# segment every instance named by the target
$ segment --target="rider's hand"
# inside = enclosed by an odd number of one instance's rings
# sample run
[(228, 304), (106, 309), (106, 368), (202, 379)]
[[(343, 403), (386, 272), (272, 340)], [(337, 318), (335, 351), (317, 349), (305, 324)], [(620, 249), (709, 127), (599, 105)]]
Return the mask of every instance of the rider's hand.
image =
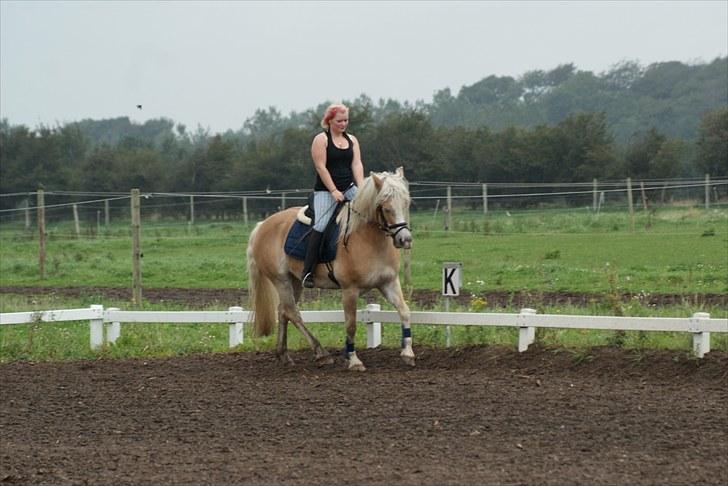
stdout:
[(337, 201), (335, 202), (340, 202), (344, 201), (345, 197), (343, 193), (342, 192), (338, 190), (333, 190), (335, 191), (331, 192), (332, 197)]

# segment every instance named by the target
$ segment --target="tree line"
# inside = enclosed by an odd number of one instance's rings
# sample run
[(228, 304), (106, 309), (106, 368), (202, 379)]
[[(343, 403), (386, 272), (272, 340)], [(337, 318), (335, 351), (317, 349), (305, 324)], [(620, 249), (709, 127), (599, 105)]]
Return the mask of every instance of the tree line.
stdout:
[(634, 61), (621, 62), (608, 71), (600, 74), (577, 70), (573, 64), (565, 64), (549, 71), (529, 71), (519, 78), (490, 76), (462, 89), (454, 97), (447, 88), (435, 94), (430, 110), (435, 125), (487, 126), (497, 131), (513, 126), (530, 127), (558, 123), (574, 112), (605, 112), (607, 125), (619, 144), (628, 144), (635, 135), (652, 128), (670, 138), (693, 140), (697, 137), (701, 117), (708, 112), (728, 105), (728, 56), (705, 64), (688, 65), (680, 62), (655, 63), (645, 67)]
[[(633, 63), (623, 64), (600, 76), (577, 71), (569, 64), (547, 72), (533, 71), (518, 79), (489, 77), (451, 97), (447, 89), (436, 94), (432, 103), (403, 104), (393, 100), (374, 102), (365, 95), (346, 102), (350, 107), (350, 130), (359, 138), (366, 170), (392, 170), (402, 164), (410, 180), (466, 182), (579, 182), (597, 179), (700, 177), (707, 172), (715, 177), (728, 174), (728, 57), (700, 67), (667, 63), (643, 69)], [(163, 118), (136, 124), (125, 118), (75, 122), (53, 127), (30, 128), (0, 120), (0, 193), (10, 193), (36, 190), (127, 191), (133, 187), (156, 192), (200, 192), (289, 189), (312, 187), (315, 176), (309, 154), (311, 139), (317, 133), (320, 116), (327, 103), (305, 111), (284, 116), (275, 108), (259, 110), (238, 130), (215, 134), (201, 128), (191, 132), (185, 126)], [(608, 104), (633, 93), (618, 109)], [(695, 114), (683, 113), (688, 103), (683, 98), (691, 99)], [(714, 90), (716, 78), (722, 82), (721, 90)], [(647, 97), (658, 103), (648, 108)], [(627, 129), (628, 137), (619, 134)]]

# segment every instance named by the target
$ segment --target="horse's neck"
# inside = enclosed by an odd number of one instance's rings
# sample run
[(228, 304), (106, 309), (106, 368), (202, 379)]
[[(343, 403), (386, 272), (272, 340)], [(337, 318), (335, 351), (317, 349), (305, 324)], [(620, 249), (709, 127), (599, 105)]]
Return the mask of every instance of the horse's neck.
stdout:
[(349, 238), (361, 239), (371, 246), (382, 249), (381, 251), (387, 250), (391, 243), (387, 234), (383, 231), (382, 231), (378, 223), (371, 221), (363, 222), (349, 235)]
[(352, 238), (365, 240), (367, 244), (378, 248), (387, 249), (387, 244), (392, 245), (389, 241), (389, 236), (382, 230), (377, 218), (376, 212), (374, 212), (374, 220), (368, 220), (365, 216), (369, 211), (362, 211), (356, 208), (352, 205), (345, 213), (340, 223), (340, 231), (349, 233), (343, 235), (343, 241), (346, 242)]

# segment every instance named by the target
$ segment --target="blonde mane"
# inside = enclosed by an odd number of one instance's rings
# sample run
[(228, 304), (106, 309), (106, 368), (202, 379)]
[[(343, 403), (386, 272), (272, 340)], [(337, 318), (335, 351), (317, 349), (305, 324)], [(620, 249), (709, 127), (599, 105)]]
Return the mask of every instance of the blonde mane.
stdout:
[[(351, 210), (343, 209), (337, 218), (341, 229), (339, 236), (339, 242), (347, 237), (361, 226), (369, 222), (377, 222), (377, 207), (388, 199), (393, 206), (404, 209), (409, 205), (410, 198), (406, 179), (402, 175), (386, 172), (374, 173), (373, 171), (371, 176), (365, 178), (354, 199), (351, 203)], [(382, 187), (378, 191), (372, 175), (378, 177), (382, 182)]]

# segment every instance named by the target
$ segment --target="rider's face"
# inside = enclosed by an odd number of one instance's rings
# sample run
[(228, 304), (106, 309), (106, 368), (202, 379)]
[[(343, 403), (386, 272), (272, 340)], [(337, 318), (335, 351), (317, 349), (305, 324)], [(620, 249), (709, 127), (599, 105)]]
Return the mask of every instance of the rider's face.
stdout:
[(346, 130), (349, 121), (348, 112), (337, 112), (333, 119), (331, 120), (330, 125), (333, 128), (338, 132), (343, 132)]

